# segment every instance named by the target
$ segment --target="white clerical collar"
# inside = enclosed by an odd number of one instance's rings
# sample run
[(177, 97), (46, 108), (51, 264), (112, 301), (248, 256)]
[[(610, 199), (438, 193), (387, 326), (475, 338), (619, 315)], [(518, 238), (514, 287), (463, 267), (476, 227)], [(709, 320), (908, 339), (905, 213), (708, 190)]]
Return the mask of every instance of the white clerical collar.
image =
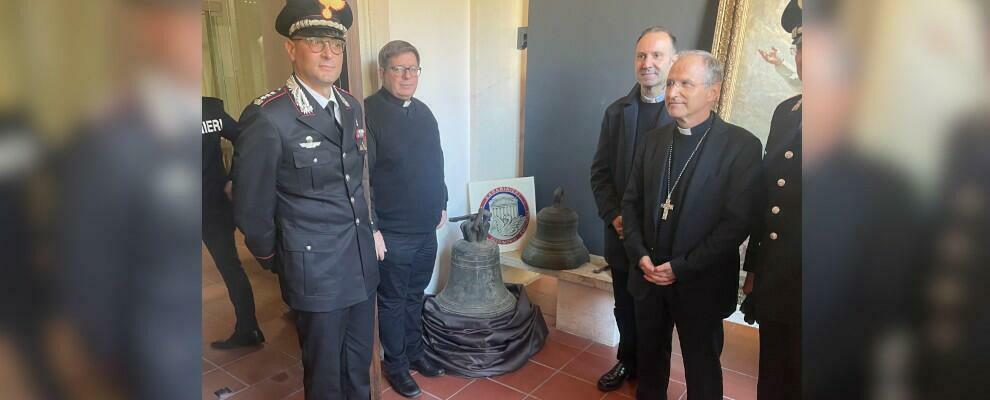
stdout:
[(676, 127), (680, 134), (688, 136), (692, 135), (691, 129), (689, 128), (683, 128), (679, 126), (676, 126)]
[(408, 99), (404, 99), (400, 98), (394, 94), (384, 87), (383, 86), (380, 90), (385, 99), (394, 104), (399, 105), (404, 108), (408, 108), (412, 103), (412, 96)]
[(334, 116), (338, 123), (340, 123), (340, 114), (339, 112), (340, 108), (338, 103), (336, 97), (332, 94), (335, 89), (331, 88), (331, 94), (330, 98), (325, 97), (307, 85), (303, 80), (296, 77), (296, 79), (317, 102), (321, 108), (325, 109), (329, 103), (333, 102), (334, 106)]
[(658, 96), (654, 97), (649, 97), (644, 95), (642, 91), (641, 90), (640, 96), (641, 100), (645, 103), (659, 103), (663, 101), (664, 101), (665, 96), (665, 92), (662, 91)]

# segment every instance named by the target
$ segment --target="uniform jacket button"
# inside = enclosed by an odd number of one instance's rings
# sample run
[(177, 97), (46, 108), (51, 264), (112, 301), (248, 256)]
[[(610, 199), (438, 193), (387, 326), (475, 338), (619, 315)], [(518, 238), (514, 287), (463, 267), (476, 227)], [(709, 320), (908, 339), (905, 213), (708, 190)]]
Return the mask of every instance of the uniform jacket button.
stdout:
[(784, 155), (786, 159), (790, 159), (793, 158), (794, 154), (793, 151), (788, 150), (788, 151), (785, 152)]
[(780, 213), (781, 210), (779, 206), (773, 206), (771, 209), (771, 213), (775, 215)]
[(771, 240), (777, 240), (778, 238), (778, 234), (775, 232), (771, 232), (769, 236)]
[(355, 220), (355, 224), (358, 225), (360, 224), (360, 220), (359, 218)]
[(345, 174), (345, 181), (348, 181), (349, 183), (350, 178), (349, 174)]
[(311, 250), (311, 245), (307, 245), (305, 246), (306, 250)]
[(777, 186), (780, 187), (784, 187), (786, 183), (786, 181), (782, 178), (777, 180)]

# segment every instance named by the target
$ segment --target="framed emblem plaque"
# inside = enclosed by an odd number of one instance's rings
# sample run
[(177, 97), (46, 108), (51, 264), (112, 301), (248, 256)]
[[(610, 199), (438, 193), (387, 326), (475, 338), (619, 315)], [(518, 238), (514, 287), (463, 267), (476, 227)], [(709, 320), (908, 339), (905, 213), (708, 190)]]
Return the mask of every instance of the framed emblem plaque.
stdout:
[(533, 177), (475, 182), (469, 183), (469, 200), (471, 207), (471, 212), (476, 212), (480, 206), (491, 212), (489, 238), (496, 242), (500, 247), (501, 252), (511, 251), (521, 249), (536, 228), (532, 223), (536, 213), (535, 206), (535, 189)]

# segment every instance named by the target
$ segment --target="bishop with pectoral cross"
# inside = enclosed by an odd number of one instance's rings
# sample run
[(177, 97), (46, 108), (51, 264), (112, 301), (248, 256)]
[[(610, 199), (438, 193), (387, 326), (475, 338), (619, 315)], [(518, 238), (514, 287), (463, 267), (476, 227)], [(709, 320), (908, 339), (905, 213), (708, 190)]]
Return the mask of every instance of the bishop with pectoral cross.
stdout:
[(638, 341), (637, 398), (664, 398), (669, 380), (672, 333), (675, 326), (679, 334), (689, 399), (721, 400), (723, 384), (719, 358), (723, 341), (722, 320), (735, 312), (740, 262), (738, 248), (747, 235), (756, 194), (759, 190), (762, 147), (758, 139), (743, 128), (727, 123), (711, 110), (720, 95), (723, 68), (709, 52), (688, 51), (681, 53), (667, 76), (665, 108), (675, 122), (651, 131), (638, 142), (623, 200), (622, 220), (627, 254), (638, 263), (630, 272), (627, 286), (633, 298), (638, 337), (650, 339)]

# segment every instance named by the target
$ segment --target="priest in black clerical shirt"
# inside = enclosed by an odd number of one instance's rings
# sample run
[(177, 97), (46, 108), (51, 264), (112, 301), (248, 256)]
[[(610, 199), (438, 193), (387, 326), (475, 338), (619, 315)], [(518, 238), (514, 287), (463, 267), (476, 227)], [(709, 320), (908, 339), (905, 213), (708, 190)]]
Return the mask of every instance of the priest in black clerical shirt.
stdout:
[(625, 380), (635, 377), (636, 359), (636, 330), (633, 299), (627, 288), (629, 270), (637, 264), (627, 256), (622, 240), (622, 229), (621, 202), (636, 145), (647, 132), (672, 122), (664, 107), (664, 90), (668, 72), (674, 60), (676, 39), (665, 27), (653, 26), (644, 30), (636, 41), (633, 65), (637, 83), (630, 92), (607, 107), (603, 120), (599, 142), (591, 167), (591, 187), (594, 194), (599, 217), (604, 221), (604, 256), (611, 270), (614, 299), (614, 314), (619, 333), (619, 340), (616, 364), (601, 376), (597, 385), (600, 391), (610, 391), (619, 389)]
[(688, 400), (722, 399), (722, 378), (719, 358), (723, 344), (722, 320), (735, 312), (740, 262), (739, 247), (749, 233), (753, 205), (759, 189), (762, 147), (759, 139), (744, 129), (723, 121), (712, 109), (720, 94), (723, 67), (710, 53), (702, 51), (680, 52), (668, 75), (665, 104), (667, 111), (675, 122), (648, 133), (637, 146), (622, 203), (624, 242), (629, 256), (636, 264), (629, 273), (628, 288), (634, 299), (638, 343), (637, 368), (638, 378), (637, 399), (665, 399), (669, 377), (672, 331), (677, 326), (684, 363)]
[(443, 369), (433, 365), (425, 358), (422, 337), (422, 312), (424, 291), (432, 276), (437, 254), (437, 230), (442, 227), (446, 219), (447, 192), (444, 180), (444, 163), (437, 121), (428, 106), (414, 97), (421, 71), (419, 51), (409, 43), (397, 40), (386, 44), (381, 50), (378, 58), (383, 88), (365, 100), (369, 138), (370, 181), (380, 229), (388, 251), (380, 266), (381, 282), (378, 289), (378, 305), (381, 342), (385, 357), (384, 369), (386, 378), (398, 394), (413, 398), (421, 392), (408, 370), (414, 370), (425, 376), (444, 375)]

